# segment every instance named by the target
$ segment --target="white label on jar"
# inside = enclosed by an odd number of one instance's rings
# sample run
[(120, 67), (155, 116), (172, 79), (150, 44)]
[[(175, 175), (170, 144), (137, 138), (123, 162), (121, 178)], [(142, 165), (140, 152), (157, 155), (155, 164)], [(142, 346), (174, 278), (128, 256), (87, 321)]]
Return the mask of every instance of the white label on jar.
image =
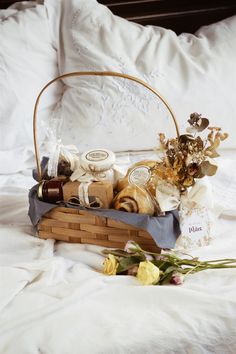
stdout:
[(128, 176), (128, 180), (129, 184), (139, 184), (143, 185), (147, 184), (151, 177), (150, 168), (146, 166), (138, 166), (131, 171)]
[(109, 155), (106, 151), (102, 150), (93, 150), (95, 151), (91, 151), (87, 154), (86, 154), (85, 158), (89, 161), (95, 162), (98, 161), (102, 161), (107, 159)]

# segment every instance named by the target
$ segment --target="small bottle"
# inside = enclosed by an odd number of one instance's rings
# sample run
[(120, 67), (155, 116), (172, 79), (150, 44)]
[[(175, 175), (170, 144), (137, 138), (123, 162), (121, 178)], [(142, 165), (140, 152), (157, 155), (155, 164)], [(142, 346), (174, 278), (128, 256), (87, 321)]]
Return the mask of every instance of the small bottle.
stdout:
[(45, 180), (41, 182), (40, 182), (38, 186), (38, 192), (37, 190), (38, 199), (45, 202), (50, 203), (55, 203), (63, 200), (63, 192), (62, 185), (63, 187), (63, 182), (58, 180)]

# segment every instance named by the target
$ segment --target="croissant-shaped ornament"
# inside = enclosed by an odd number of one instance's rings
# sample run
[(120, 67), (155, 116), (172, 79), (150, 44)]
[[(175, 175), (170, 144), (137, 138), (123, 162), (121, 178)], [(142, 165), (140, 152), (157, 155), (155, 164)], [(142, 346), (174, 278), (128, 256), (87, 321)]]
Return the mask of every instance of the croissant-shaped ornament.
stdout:
[(114, 205), (114, 209), (133, 213), (137, 213), (146, 214), (152, 216), (157, 214), (160, 210), (157, 202), (145, 188), (138, 185), (127, 185), (122, 191), (118, 193), (114, 200), (113, 205)]

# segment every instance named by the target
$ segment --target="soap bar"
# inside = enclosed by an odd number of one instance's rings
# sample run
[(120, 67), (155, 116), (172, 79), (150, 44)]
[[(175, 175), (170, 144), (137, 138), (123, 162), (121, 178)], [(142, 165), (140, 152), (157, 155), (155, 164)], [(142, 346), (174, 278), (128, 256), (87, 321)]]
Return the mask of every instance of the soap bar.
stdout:
[[(82, 206), (100, 207), (105, 209), (110, 208), (113, 198), (113, 185), (111, 181), (107, 181), (87, 183), (83, 183), (76, 181), (72, 182), (68, 182), (63, 185), (63, 197), (64, 201), (84, 205)], [(82, 194), (87, 193), (87, 198)]]

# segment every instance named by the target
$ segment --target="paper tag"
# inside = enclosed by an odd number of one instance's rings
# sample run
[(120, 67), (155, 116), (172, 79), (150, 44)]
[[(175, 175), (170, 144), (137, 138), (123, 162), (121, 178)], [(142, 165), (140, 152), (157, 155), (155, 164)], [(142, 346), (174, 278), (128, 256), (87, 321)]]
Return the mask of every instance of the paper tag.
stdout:
[(180, 217), (180, 221), (181, 235), (176, 242), (176, 246), (182, 248), (188, 249), (191, 248), (204, 246), (209, 245), (212, 239), (211, 233), (212, 229), (212, 222), (209, 210), (207, 208), (203, 207), (194, 208), (190, 209), (182, 206), (179, 213)]
[(145, 185), (149, 181), (151, 176), (150, 169), (149, 167), (145, 166), (139, 166), (137, 167), (136, 167), (130, 172), (128, 176), (128, 180), (129, 184), (141, 185)]
[(81, 167), (85, 170), (89, 172), (100, 172), (105, 171), (111, 169), (114, 164), (116, 159), (115, 155), (112, 151), (105, 149), (97, 149), (95, 150), (90, 150), (86, 152), (83, 153), (80, 157), (80, 161)]
[(94, 161), (92, 162), (102, 161), (108, 158), (109, 155), (107, 151), (103, 150), (93, 150), (86, 154), (86, 156), (85, 156), (88, 161)]

